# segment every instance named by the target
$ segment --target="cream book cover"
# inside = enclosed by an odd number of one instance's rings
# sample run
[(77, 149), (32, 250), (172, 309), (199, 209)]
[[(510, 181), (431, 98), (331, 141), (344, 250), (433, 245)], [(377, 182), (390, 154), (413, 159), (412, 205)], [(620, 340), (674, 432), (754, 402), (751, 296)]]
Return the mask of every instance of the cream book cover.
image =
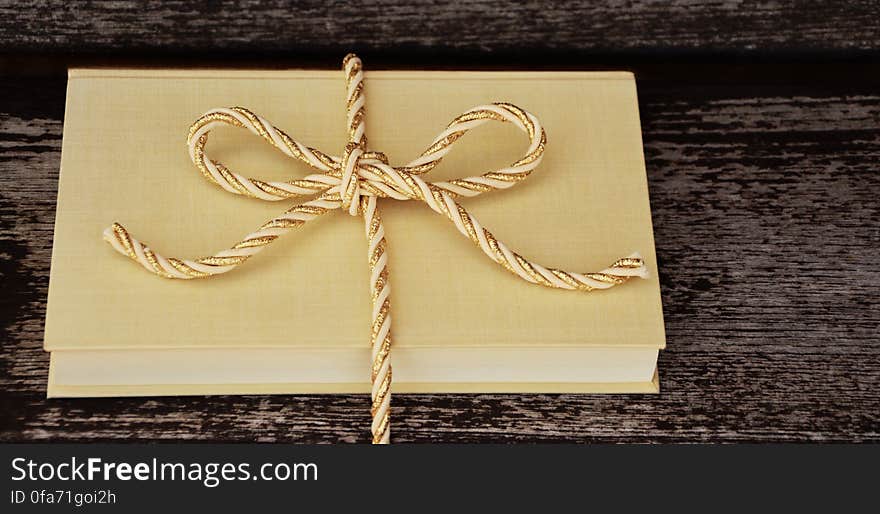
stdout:
[[(103, 396), (164, 394), (368, 392), (370, 308), (366, 243), (361, 220), (338, 211), (289, 234), (230, 274), (197, 281), (162, 280), (114, 252), (102, 239), (102, 230), (116, 220), (163, 254), (197, 258), (228, 246), (292, 204), (288, 202), (264, 202), (233, 195), (206, 181), (189, 160), (185, 141), (189, 124), (210, 108), (243, 105), (309, 146), (339, 156), (346, 141), (343, 79), (339, 71), (167, 70), (74, 69), (69, 75), (55, 234), (45, 332), (45, 349), (51, 352), (49, 396)], [(507, 100), (538, 116), (549, 135), (544, 161), (528, 180), (509, 189), (461, 201), (482, 223), (514, 250), (544, 265), (585, 272), (598, 270), (637, 250), (645, 259), (651, 275), (608, 290), (588, 293), (563, 291), (527, 284), (489, 260), (441, 216), (420, 203), (381, 200), (389, 251), (393, 304), (395, 391), (656, 392), (656, 360), (665, 340), (635, 82), (626, 72), (430, 72), (366, 71), (369, 148), (386, 153), (393, 165), (413, 159), (458, 114), (476, 105)], [(440, 180), (480, 173), (515, 161), (529, 144), (525, 136), (506, 124), (491, 124), (467, 134), (427, 179)], [(283, 156), (245, 130), (216, 130), (209, 145), (212, 155), (240, 173), (268, 180), (283, 180), (311, 173), (305, 166)]]

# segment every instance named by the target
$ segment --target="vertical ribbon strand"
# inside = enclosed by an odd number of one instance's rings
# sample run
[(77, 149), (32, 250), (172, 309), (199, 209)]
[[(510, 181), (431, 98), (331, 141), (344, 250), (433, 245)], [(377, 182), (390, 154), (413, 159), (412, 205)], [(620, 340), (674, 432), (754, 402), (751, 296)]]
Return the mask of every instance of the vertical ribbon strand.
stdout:
[(385, 232), (375, 196), (359, 197), (359, 179), (353, 171), (359, 167), (358, 162), (366, 151), (367, 140), (365, 126), (365, 102), (363, 76), (361, 60), (353, 54), (348, 54), (343, 61), (343, 69), (346, 75), (347, 93), (347, 115), (349, 139), (343, 159), (343, 175), (340, 187), (343, 209), (349, 204), (349, 214), (356, 215), (359, 207), (364, 219), (366, 236), (368, 243), (368, 259), (370, 271), (370, 289), (372, 304), (371, 354), (372, 444), (388, 444), (390, 440), (390, 408), (392, 372), (390, 358), (391, 338), (390, 287), (388, 276)]

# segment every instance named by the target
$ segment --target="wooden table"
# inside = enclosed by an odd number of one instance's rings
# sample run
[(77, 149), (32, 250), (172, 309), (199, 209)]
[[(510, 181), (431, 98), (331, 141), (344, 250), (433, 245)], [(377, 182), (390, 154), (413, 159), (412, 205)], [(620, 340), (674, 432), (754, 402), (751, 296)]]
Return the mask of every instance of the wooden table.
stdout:
[(479, 0), (457, 4), (437, 1), (410, 7), (401, 2), (370, 2), (355, 9), (345, 3), (307, 2), (293, 9), (242, 1), (238, 11), (186, 6), (182, 1), (139, 7), (137, 2), (84, 3), (2, 2), (0, 10), (0, 274), (0, 441), (141, 441), (170, 440), (330, 442), (367, 440), (367, 396), (258, 396), (45, 400), (48, 357), (41, 349), (63, 121), (67, 64), (225, 65), (255, 60), (257, 66), (317, 65), (334, 68), (347, 50), (358, 50), (372, 68), (632, 69), (639, 79), (641, 111), (668, 340), (660, 361), (662, 392), (658, 395), (399, 395), (395, 397), (395, 440), (399, 442), (643, 442), (880, 441), (880, 63), (880, 9), (875, 2), (851, 2), (844, 8), (817, 2), (752, 9), (735, 2), (573, 2), (563, 8)]

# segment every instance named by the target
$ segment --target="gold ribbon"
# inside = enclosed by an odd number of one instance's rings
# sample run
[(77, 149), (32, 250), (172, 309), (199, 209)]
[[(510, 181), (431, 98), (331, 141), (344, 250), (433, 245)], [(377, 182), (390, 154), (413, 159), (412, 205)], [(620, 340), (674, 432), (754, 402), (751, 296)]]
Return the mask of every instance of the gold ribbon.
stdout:
[[(372, 427), (373, 443), (390, 442), (391, 348), (390, 288), (388, 276), (385, 231), (377, 205), (378, 198), (422, 201), (436, 212), (445, 216), (492, 260), (526, 281), (552, 288), (586, 291), (608, 288), (648, 274), (644, 262), (637, 254), (617, 260), (609, 267), (594, 273), (576, 273), (542, 266), (523, 257), (498, 240), (455, 200), (459, 197), (472, 197), (492, 190), (508, 188), (527, 178), (540, 162), (545, 150), (546, 134), (535, 116), (511, 104), (497, 103), (475, 107), (454, 119), (418, 158), (403, 166), (391, 166), (383, 153), (368, 151), (365, 124), (364, 78), (360, 59), (350, 53), (342, 63), (347, 85), (346, 105), (349, 140), (341, 157), (332, 156), (298, 142), (263, 118), (244, 108), (214, 109), (196, 120), (189, 130), (188, 142), (191, 159), (206, 178), (230, 192), (269, 201), (308, 196), (318, 197), (296, 205), (266, 223), (232, 247), (207, 257), (193, 260), (164, 257), (133, 237), (117, 222), (105, 230), (104, 237), (116, 250), (136, 261), (149, 271), (166, 278), (187, 279), (200, 278), (228, 272), (286, 233), (332, 210), (341, 209), (364, 217), (373, 308), (371, 338)], [(430, 183), (419, 177), (437, 166), (456, 141), (473, 128), (492, 121), (511, 123), (528, 135), (530, 145), (525, 155), (509, 166), (479, 175)], [(246, 128), (286, 155), (304, 162), (318, 172), (303, 178), (278, 182), (268, 182), (239, 175), (207, 156), (206, 147), (209, 131), (222, 125)]]

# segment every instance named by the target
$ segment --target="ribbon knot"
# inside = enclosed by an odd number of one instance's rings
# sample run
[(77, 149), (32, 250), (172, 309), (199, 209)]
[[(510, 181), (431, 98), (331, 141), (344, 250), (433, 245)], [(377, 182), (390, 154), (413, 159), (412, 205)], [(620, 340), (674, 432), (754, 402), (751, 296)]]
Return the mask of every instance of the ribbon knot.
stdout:
[[(295, 205), (271, 220), (230, 248), (196, 260), (164, 257), (130, 235), (122, 225), (115, 223), (104, 232), (104, 238), (119, 252), (139, 263), (147, 270), (165, 278), (184, 279), (202, 278), (230, 271), (291, 230), (336, 209), (363, 216), (368, 244), (368, 259), (372, 302), (371, 359), (372, 434), (374, 443), (390, 442), (391, 350), (390, 292), (385, 233), (376, 199), (418, 200), (445, 217), (492, 260), (527, 282), (553, 288), (584, 291), (610, 288), (635, 277), (647, 277), (647, 268), (638, 253), (622, 258), (597, 273), (577, 273), (543, 266), (515, 252), (485, 229), (455, 198), (475, 196), (498, 189), (506, 189), (526, 179), (541, 161), (546, 146), (546, 133), (535, 116), (509, 103), (494, 103), (475, 107), (455, 118), (416, 159), (403, 166), (391, 166), (383, 153), (366, 150), (364, 78), (360, 59), (350, 53), (343, 62), (347, 88), (346, 100), (348, 141), (341, 157), (332, 156), (298, 142), (263, 118), (242, 107), (212, 109), (194, 122), (187, 139), (191, 160), (207, 179), (232, 193), (269, 201), (311, 196), (317, 198)], [(524, 156), (506, 167), (481, 174), (446, 181), (428, 182), (420, 176), (436, 167), (458, 139), (474, 128), (492, 121), (510, 123), (528, 135), (529, 146)], [(246, 177), (230, 170), (221, 163), (208, 157), (206, 147), (209, 131), (223, 125), (245, 128), (288, 156), (303, 162), (318, 172), (299, 179), (270, 182)]]
[[(359, 214), (360, 199), (362, 190), (361, 182), (370, 180), (366, 166), (388, 166), (388, 160), (384, 153), (366, 151), (361, 144), (349, 141), (344, 151), (341, 164), (342, 174), (339, 189), (340, 193), (341, 209), (348, 211), (350, 215), (355, 216)], [(393, 188), (394, 184), (386, 184)], [(370, 195), (367, 191), (365, 194)]]

